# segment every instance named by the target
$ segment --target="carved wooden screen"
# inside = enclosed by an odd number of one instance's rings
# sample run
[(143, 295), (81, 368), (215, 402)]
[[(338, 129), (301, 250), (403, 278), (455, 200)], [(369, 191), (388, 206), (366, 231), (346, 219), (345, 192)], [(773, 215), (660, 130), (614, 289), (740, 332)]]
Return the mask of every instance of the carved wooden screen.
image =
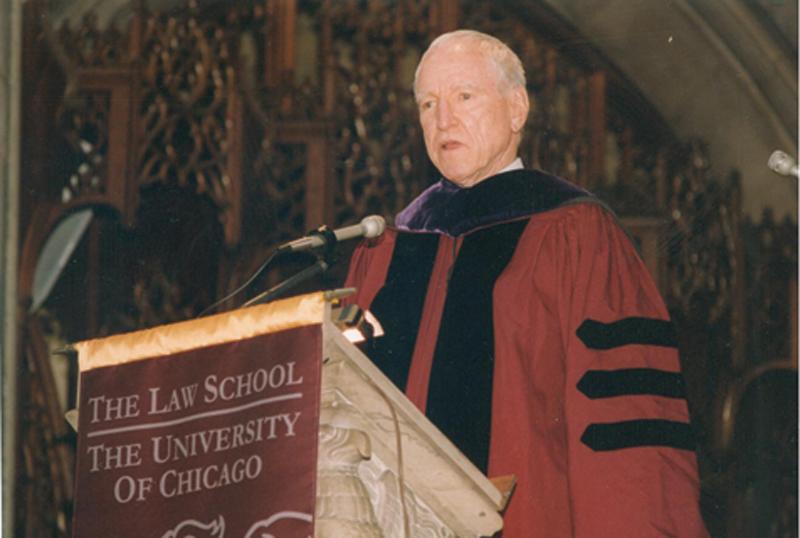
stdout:
[(428, 184), (419, 128), (412, 119), (416, 116), (416, 106), (411, 96), (411, 84), (416, 61), (435, 30), (430, 22), (434, 2), (403, 1), (394, 3), (326, 2), (302, 4), (300, 13), (317, 21), (322, 66), (325, 109), (336, 129), (333, 141), (336, 158), (335, 221), (345, 222), (373, 213), (393, 215)]
[[(463, 26), (496, 34), (518, 51), (526, 67), (533, 110), (520, 152), (526, 163), (565, 176), (597, 192), (615, 208), (634, 233), (685, 337), (687, 383), (696, 403), (699, 429), (708, 445), (714, 410), (713, 391), (754, 363), (790, 354), (796, 307), (781, 300), (796, 271), (796, 225), (741, 223), (738, 182), (712, 176), (703, 143), (678, 141), (653, 109), (619, 72), (538, 1), (498, 2), (335, 0), (265, 0), (261, 2), (192, 2), (170, 11), (145, 10), (139, 1), (126, 29), (99, 28), (91, 15), (70, 29), (50, 30), (39, 2), (29, 2), (26, 18), (27, 51), (52, 58), (45, 62), (31, 62), (29, 93), (27, 176), (35, 187), (23, 206), (44, 205), (38, 222), (28, 210), (22, 228), (27, 231), (22, 274), (33, 271), (41, 244), (57, 218), (87, 204), (99, 209), (97, 222), (78, 252), (87, 279), (69, 298), (83, 297), (81, 306), (62, 299), (44, 306), (66, 329), (28, 332), (27, 350), (43, 349), (30, 338), (74, 340), (191, 317), (238, 285), (260, 265), (271, 247), (320, 225), (346, 225), (374, 212), (391, 217), (437, 177), (424, 151), (411, 90), (414, 69), (422, 51), (438, 33)], [(48, 402), (30, 397), (24, 403), (23, 440), (30, 465), (22, 474), (22, 513), (68, 513), (68, 493), (43, 487), (56, 471), (44, 467), (45, 457), (35, 441), (52, 434), (46, 422), (32, 421)], [(31, 353), (24, 394), (40, 395), (45, 362)], [(343, 263), (316, 286), (337, 286), (347, 264)], [(254, 282), (255, 289), (275, 283), (282, 274), (277, 270)], [(35, 143), (47, 134), (54, 147), (46, 150)], [(294, 270), (306, 262), (295, 258), (283, 269)]]

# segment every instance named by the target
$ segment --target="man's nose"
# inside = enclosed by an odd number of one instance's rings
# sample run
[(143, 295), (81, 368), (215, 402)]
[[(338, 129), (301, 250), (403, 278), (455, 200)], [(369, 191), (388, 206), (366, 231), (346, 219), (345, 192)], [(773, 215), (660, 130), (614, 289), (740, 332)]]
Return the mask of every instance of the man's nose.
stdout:
[(436, 110), (437, 117), (437, 127), (442, 130), (450, 127), (454, 124), (456, 119), (453, 113), (453, 109), (452, 108), (447, 100), (442, 100)]

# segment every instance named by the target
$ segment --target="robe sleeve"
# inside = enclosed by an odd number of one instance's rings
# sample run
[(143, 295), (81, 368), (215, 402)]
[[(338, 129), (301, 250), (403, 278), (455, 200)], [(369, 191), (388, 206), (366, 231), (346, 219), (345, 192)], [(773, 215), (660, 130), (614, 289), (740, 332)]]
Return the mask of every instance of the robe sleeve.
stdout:
[(361, 242), (356, 248), (350, 260), (347, 276), (343, 287), (352, 287), (356, 289), (356, 293), (352, 296), (345, 299), (345, 304), (355, 304), (364, 309), (368, 309), (378, 292), (385, 282), (391, 259), (396, 239), (396, 231), (388, 228), (381, 236), (375, 239), (368, 239)]
[(556, 285), (559, 321), (565, 357), (564, 415), (566, 420), (568, 485), (572, 508), (574, 537), (586, 538), (634, 536), (641, 537), (695, 537), (708, 536), (699, 513), (699, 488), (695, 452), (673, 324), (657, 289), (631, 241), (610, 213), (595, 205), (584, 204), (572, 210), (576, 217), (561, 224), (558, 233), (563, 234)]

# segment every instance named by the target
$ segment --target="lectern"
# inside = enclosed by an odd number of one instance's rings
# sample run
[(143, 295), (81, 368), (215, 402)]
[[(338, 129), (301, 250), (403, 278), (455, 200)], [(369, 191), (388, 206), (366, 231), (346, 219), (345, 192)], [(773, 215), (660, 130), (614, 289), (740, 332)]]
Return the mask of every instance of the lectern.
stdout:
[(491, 536), (503, 527), (500, 513), (507, 498), (342, 334), (335, 293), (321, 292), (143, 331), (78, 343), (80, 370), (78, 445), (74, 530), (75, 536), (206, 536), (259, 538), (263, 536), (370, 537)]

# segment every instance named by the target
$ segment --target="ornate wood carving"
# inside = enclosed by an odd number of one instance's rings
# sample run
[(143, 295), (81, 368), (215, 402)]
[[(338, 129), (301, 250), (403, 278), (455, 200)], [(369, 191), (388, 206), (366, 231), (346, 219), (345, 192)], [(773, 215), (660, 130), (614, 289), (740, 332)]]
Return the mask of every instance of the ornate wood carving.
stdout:
[(267, 87), (274, 88), (281, 86), (284, 81), (292, 76), (295, 63), (295, 34), (297, 6), (293, 0), (267, 0), (266, 5), (267, 14), (266, 18), (267, 30), (264, 42), (265, 71), (264, 78)]
[(129, 170), (129, 159), (131, 138), (129, 128), (132, 117), (132, 74), (129, 69), (116, 67), (102, 68), (78, 68), (74, 76), (75, 86), (67, 95), (61, 109), (60, 128), (74, 158), (61, 193), (61, 202), (67, 206), (91, 204), (107, 205), (116, 209), (128, 226), (132, 225), (137, 198), (137, 190)]
[(51, 355), (41, 323), (36, 317), (28, 317), (25, 324), (26, 330), (24, 342), (22, 370), (19, 381), (30, 391), (21, 408), (21, 423), (20, 434), (22, 467), (19, 471), (17, 489), (25, 494), (16, 496), (19, 501), (17, 505), (18, 522), (24, 525), (26, 536), (51, 536), (66, 537), (70, 535), (73, 467), (74, 463), (73, 440), (64, 419), (51, 366)]
[[(325, 223), (342, 226), (375, 212), (391, 218), (437, 175), (425, 154), (410, 86), (418, 58), (435, 34), (462, 26), (494, 33), (521, 54), (534, 107), (520, 152), (526, 163), (574, 180), (605, 198), (629, 224), (688, 342), (687, 383), (698, 407), (701, 429), (713, 419), (710, 393), (754, 364), (791, 355), (796, 346), (796, 305), (784, 300), (788, 289), (796, 296), (797, 233), (795, 223), (776, 223), (768, 213), (759, 223), (740, 222), (738, 183), (713, 177), (702, 143), (680, 143), (648, 104), (614, 68), (547, 9), (536, 2), (383, 1), (375, 0), (265, 0), (253, 3), (195, 2), (165, 14), (137, 9), (126, 31), (99, 28), (91, 13), (74, 27), (48, 33), (37, 25), (45, 19), (28, 9), (26, 51), (34, 68), (47, 71), (34, 82), (25, 126), (28, 140), (26, 174), (39, 190), (26, 201), (28, 221), (34, 206), (52, 207), (47, 226), (34, 222), (28, 230), (23, 267), (35, 268), (39, 248), (57, 217), (83, 203), (114, 207), (128, 228), (97, 227), (90, 247), (82, 251), (92, 282), (86, 285), (90, 304), (83, 334), (140, 327), (189, 317), (239, 284), (264, 260), (270, 247)], [(49, 525), (58, 536), (60, 508), (68, 497), (55, 482), (39, 483), (56, 470), (34, 442), (53, 434), (41, 369), (32, 368), (24, 377), (27, 435), (25, 497), (27, 510), (48, 509), (47, 519), (25, 514), (33, 534)], [(49, 111), (63, 86), (58, 117)], [(274, 284), (279, 272), (266, 276), (257, 285)], [(30, 289), (31, 274), (22, 274), (23, 289)], [(171, 197), (186, 204), (158, 204)], [(61, 132), (60, 146), (49, 141)], [(47, 147), (29, 147), (45, 139)]]
[(123, 37), (113, 28), (98, 31), (93, 16), (86, 16), (76, 30), (63, 26), (58, 37), (74, 69), (70, 94), (62, 112), (64, 133), (79, 159), (63, 191), (65, 200), (75, 203), (107, 203), (120, 210), (128, 224), (132, 226), (138, 188), (156, 182), (176, 184), (208, 196), (220, 209), (220, 216), (229, 246), (239, 241), (241, 227), (241, 143), (242, 109), (237, 90), (229, 36), (224, 25), (196, 18), (192, 12), (182, 17), (137, 12), (129, 33)]
[(709, 178), (709, 163), (703, 146), (695, 143), (683, 147), (673, 158), (674, 167), (669, 174), (672, 180), (670, 202), (671, 229), (669, 235), (669, 280), (668, 299), (675, 309), (692, 322), (702, 322), (705, 327), (719, 332), (720, 339), (711, 339), (710, 344), (718, 347), (709, 351), (713, 356), (726, 358), (734, 369), (741, 364), (743, 350), (734, 344), (743, 337), (742, 326), (743, 305), (739, 303), (739, 292), (743, 275), (737, 248), (740, 209), (738, 205), (740, 186), (735, 176), (727, 186)]
[(237, 93), (234, 64), (225, 27), (213, 21), (204, 21), (194, 16), (182, 17), (150, 14), (144, 21), (136, 119), (133, 127), (136, 133), (134, 164), (136, 181), (140, 186), (155, 182), (174, 183), (208, 196), (222, 212), (221, 217), (228, 245), (238, 242), (240, 231), (241, 134), (237, 131), (242, 128), (241, 107)]
[(791, 326), (792, 297), (796, 298), (796, 291), (792, 294), (792, 287), (796, 287), (797, 249), (797, 225), (790, 221), (776, 222), (771, 212), (766, 210), (760, 222), (755, 223), (748, 219), (744, 222), (742, 240), (746, 263), (744, 270), (748, 284), (745, 300), (752, 308), (747, 308), (746, 337), (747, 354), (757, 363), (779, 358), (789, 361), (796, 350), (791, 347), (793, 338), (777, 337), (793, 333), (797, 328)]
[(430, 20), (432, 11), (431, 2), (404, 1), (392, 4), (379, 2), (338, 2), (326, 1), (321, 3), (303, 3), (301, 13), (314, 18), (318, 25), (324, 94), (324, 110), (335, 127), (333, 143), (336, 183), (334, 190), (334, 221), (338, 223), (351, 221), (371, 213), (393, 215), (425, 187), (430, 180), (418, 127), (413, 119), (417, 113), (411, 90), (414, 65), (432, 35)]
[(107, 28), (98, 27), (97, 17), (93, 12), (88, 11), (74, 30), (65, 22), (58, 31), (58, 40), (61, 46), (61, 53), (69, 60), (72, 65), (90, 68), (95, 67), (116, 67), (130, 62), (128, 43), (129, 34), (120, 32), (113, 24)]

